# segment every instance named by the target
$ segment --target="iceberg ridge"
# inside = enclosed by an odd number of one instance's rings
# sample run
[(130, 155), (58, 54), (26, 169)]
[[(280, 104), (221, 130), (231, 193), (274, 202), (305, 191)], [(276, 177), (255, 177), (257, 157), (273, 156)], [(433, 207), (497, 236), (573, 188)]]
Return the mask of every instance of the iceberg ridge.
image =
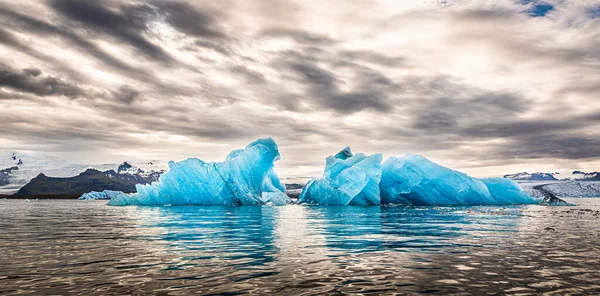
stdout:
[(334, 156), (327, 157), (325, 170), (323, 176), (320, 178), (309, 181), (297, 200), (302, 203), (328, 205), (380, 205), (380, 194), (379, 183), (381, 179), (381, 168), (382, 154), (378, 154), (367, 156), (361, 153), (353, 155), (349, 146), (348, 146)]
[(136, 184), (137, 193), (129, 195), (119, 195), (112, 199), (108, 204), (117, 206), (130, 205), (263, 205), (269, 204), (282, 205), (292, 202), (285, 193), (285, 188), (277, 175), (273, 170), (274, 162), (280, 158), (278, 147), (272, 138), (266, 138), (257, 140), (249, 144), (246, 148), (232, 151), (223, 162), (212, 162), (208, 163), (196, 158), (192, 158), (179, 162), (169, 162), (169, 171), (161, 175), (159, 181), (146, 185)]

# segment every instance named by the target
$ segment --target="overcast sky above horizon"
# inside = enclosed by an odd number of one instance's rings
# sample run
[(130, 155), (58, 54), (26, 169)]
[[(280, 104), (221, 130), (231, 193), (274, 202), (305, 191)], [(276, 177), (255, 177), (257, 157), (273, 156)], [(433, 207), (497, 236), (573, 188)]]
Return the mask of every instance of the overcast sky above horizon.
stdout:
[(282, 157), (276, 168), (281, 176), (313, 176), (321, 173), (325, 157), (349, 145), (357, 152), (397, 155), (413, 152), (477, 176), (490, 176), (522, 171), (600, 170), (600, 1), (412, 1), (84, 1), (66, 0), (44, 1), (0, 1), (0, 150), (57, 156), (79, 162), (102, 163), (134, 159), (178, 160), (190, 157), (221, 161), (230, 150), (239, 148), (259, 137), (272, 136), (279, 145)]

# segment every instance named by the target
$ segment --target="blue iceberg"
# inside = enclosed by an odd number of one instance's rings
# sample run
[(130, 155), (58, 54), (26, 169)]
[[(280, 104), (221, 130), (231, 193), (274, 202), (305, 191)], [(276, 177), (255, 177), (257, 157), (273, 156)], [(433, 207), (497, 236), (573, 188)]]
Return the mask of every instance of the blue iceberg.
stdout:
[(285, 193), (285, 188), (277, 175), (273, 170), (274, 162), (280, 158), (278, 147), (272, 138), (258, 140), (250, 144), (246, 148), (232, 151), (223, 162), (212, 162), (208, 163), (196, 158), (192, 158), (176, 163), (171, 161), (169, 164), (170, 170), (160, 176), (159, 181), (146, 185), (136, 184), (137, 193), (129, 195), (120, 195), (110, 200), (109, 205), (209, 205), (283, 205), (292, 202)]
[(383, 171), (380, 186), (382, 204), (431, 205), (497, 205), (520, 204), (532, 204), (536, 202), (528, 195), (513, 181), (499, 178), (479, 179), (471, 177), (464, 173), (447, 168), (433, 162), (420, 155), (408, 154), (404, 158), (390, 157), (381, 165)]
[(107, 190), (105, 190), (101, 192), (92, 191), (87, 193), (85, 193), (80, 197), (77, 199), (82, 200), (109, 200), (117, 197), (124, 194), (123, 192), (119, 191)]
[(325, 170), (322, 177), (309, 181), (303, 190), (298, 199), (300, 203), (327, 205), (380, 205), (380, 193), (379, 184), (382, 172), (381, 167), (382, 155), (378, 154), (367, 156), (364, 153), (352, 154), (350, 147), (347, 147), (334, 156), (327, 157)]
[(464, 173), (447, 168), (433, 162), (420, 155), (408, 154), (404, 157), (390, 157), (382, 164), (382, 154), (367, 156), (361, 153), (353, 155), (348, 146), (334, 156), (329, 156), (326, 160), (326, 167), (322, 177), (309, 181), (299, 197), (299, 203), (326, 205), (368, 205), (391, 204), (416, 205), (497, 205), (520, 204), (535, 204), (535, 200), (522, 190), (517, 183), (511, 180), (499, 178), (479, 179), (471, 177)]

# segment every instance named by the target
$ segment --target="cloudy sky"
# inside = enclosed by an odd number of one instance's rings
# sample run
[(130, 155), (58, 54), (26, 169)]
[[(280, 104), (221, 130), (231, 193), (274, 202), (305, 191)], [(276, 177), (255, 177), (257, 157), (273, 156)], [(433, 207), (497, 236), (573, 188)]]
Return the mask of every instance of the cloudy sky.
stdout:
[(524, 0), (502, 1), (305, 1), (280, 0), (266, 1), (150, 1), (0, 0), (0, 150), (62, 157), (76, 162), (99, 163), (149, 159), (176, 160), (194, 156), (207, 160), (219, 160), (258, 137), (272, 136), (279, 145), (282, 156), (276, 170), (283, 176), (313, 176), (321, 173), (325, 157), (350, 144), (355, 152), (382, 153), (386, 156), (416, 152), (446, 165), (483, 177), (521, 171), (600, 170), (600, 1), (546, 1)]

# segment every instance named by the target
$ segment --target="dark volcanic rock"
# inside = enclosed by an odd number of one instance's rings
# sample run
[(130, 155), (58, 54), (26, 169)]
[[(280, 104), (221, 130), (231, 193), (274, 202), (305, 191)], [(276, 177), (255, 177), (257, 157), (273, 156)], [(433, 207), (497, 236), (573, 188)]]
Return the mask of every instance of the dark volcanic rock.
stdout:
[(65, 178), (50, 177), (40, 174), (19, 190), (15, 195), (32, 195), (55, 194), (81, 194), (93, 191), (116, 190), (114, 191), (132, 192), (136, 191), (135, 184), (147, 184), (158, 180), (160, 173), (152, 173), (145, 176), (136, 174), (120, 174), (112, 170), (103, 172), (93, 169), (89, 169), (77, 176)]
[(540, 191), (546, 196), (540, 204), (540, 205), (555, 206), (571, 206), (573, 205), (557, 197), (556, 195), (549, 191), (543, 187), (549, 184), (542, 184), (544, 185), (539, 185), (532, 188)]

